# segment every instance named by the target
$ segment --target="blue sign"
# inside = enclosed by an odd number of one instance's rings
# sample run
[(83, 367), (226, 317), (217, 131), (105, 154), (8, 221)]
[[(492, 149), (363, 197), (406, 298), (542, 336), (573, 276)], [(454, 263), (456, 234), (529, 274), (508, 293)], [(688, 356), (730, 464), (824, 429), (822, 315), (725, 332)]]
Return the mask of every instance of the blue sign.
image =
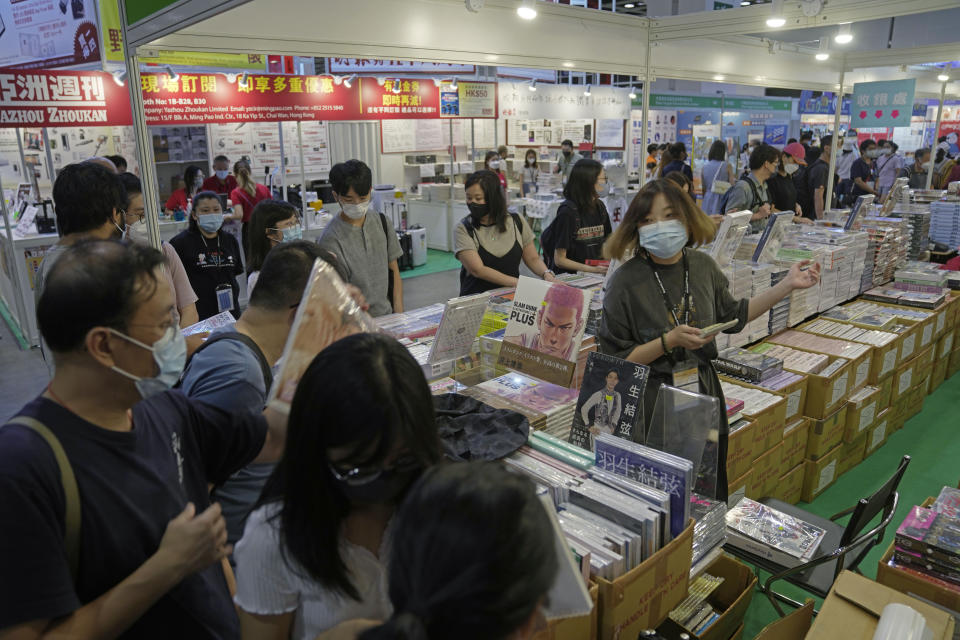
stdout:
[(774, 146), (781, 147), (786, 146), (787, 132), (787, 125), (779, 124), (777, 125), (766, 125), (764, 129), (764, 143)]
[(888, 81), (855, 84), (851, 105), (851, 127), (855, 128), (868, 127), (872, 128), (883, 127), (908, 127), (912, 116), (916, 79)]

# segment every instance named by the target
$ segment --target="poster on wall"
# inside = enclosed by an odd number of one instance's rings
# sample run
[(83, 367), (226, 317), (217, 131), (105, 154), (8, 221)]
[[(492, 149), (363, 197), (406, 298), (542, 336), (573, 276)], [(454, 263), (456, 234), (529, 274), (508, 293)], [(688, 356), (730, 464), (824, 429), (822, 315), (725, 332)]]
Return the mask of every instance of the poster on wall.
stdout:
[(0, 129), (0, 177), (3, 180), (3, 184), (9, 188), (9, 185), (19, 183), (24, 181), (24, 169), (21, 162), (17, 140), (17, 129)]
[(764, 135), (763, 139), (764, 143), (780, 148), (786, 145), (788, 125), (784, 124), (773, 124), (764, 126)]
[(102, 61), (97, 26), (97, 6), (95, 0), (10, 0), (0, 4), (0, 67), (22, 69), (41, 69), (68, 66)]
[(82, 161), (95, 156), (112, 155), (116, 153), (114, 141), (114, 127), (50, 127), (48, 131), (48, 136), (54, 168), (57, 172), (66, 165)]
[(630, 120), (631, 102), (626, 88), (601, 87), (592, 87), (590, 96), (584, 95), (583, 85), (563, 85), (537, 84), (537, 91), (530, 91), (528, 82), (499, 82), (498, 87), (499, 113), (501, 118), (518, 119), (613, 119)]
[(575, 146), (585, 142), (594, 142), (594, 119), (569, 119), (565, 120), (543, 119), (527, 120), (507, 120), (507, 144), (517, 146), (534, 146), (559, 147), (563, 140), (570, 139)]
[(596, 121), (596, 143), (598, 148), (605, 148), (624, 149), (624, 120), (618, 119), (601, 119)]
[[(320, 121), (305, 121), (300, 124), (303, 146), (304, 174), (309, 177), (328, 174), (331, 168), (328, 132), (328, 123)], [(284, 152), (287, 175), (297, 177), (300, 173), (300, 155), (298, 146), (297, 122), (283, 122), (283, 131)]]
[(454, 85), (450, 83), (442, 83), (440, 89), (440, 117), (445, 118), (453, 117), (466, 118), (496, 118), (497, 110), (497, 83), (475, 82), (468, 82), (464, 81)]

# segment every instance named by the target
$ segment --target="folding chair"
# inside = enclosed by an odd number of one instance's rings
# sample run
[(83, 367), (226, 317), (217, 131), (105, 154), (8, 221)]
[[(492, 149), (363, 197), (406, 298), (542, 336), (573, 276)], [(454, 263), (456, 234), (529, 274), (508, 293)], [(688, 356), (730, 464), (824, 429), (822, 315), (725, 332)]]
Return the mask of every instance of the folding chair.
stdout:
[[(899, 501), (898, 486), (910, 461), (910, 456), (904, 455), (895, 473), (870, 497), (860, 499), (856, 505), (826, 519), (779, 500), (767, 498), (758, 501), (765, 505), (824, 529), (826, 533), (813, 560), (792, 568), (784, 566), (725, 545), (727, 552), (771, 574), (767, 580), (757, 583), (782, 618), (785, 614), (778, 600), (798, 608), (803, 607), (802, 603), (774, 591), (771, 585), (782, 580), (824, 599), (837, 577), (845, 569), (859, 572), (858, 566), (873, 547), (881, 543), (886, 529), (893, 518)], [(877, 515), (881, 515), (880, 523), (865, 533), (861, 533)], [(851, 517), (845, 527), (836, 522), (847, 515)]]

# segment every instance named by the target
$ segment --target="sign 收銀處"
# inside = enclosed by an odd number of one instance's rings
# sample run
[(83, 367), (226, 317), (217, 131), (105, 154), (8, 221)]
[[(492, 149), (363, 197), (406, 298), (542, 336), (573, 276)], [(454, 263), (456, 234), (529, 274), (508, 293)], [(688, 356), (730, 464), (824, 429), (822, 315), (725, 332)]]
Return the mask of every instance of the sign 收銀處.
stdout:
[(907, 80), (855, 83), (851, 106), (851, 128), (869, 127), (909, 127), (912, 114), (916, 79)]

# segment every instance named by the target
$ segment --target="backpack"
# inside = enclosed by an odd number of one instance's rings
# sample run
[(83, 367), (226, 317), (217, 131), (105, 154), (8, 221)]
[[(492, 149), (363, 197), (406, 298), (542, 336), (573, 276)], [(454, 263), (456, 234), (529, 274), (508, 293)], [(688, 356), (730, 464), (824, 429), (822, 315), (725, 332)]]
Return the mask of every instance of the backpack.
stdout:
[[(542, 231), (540, 239), (540, 247), (543, 259), (549, 270), (556, 270), (555, 255), (557, 244), (559, 209), (558, 214), (550, 224)], [(575, 218), (575, 234), (580, 226), (580, 217), (579, 212), (572, 202), (568, 200), (560, 207), (566, 206), (571, 209)]]
[[(251, 350), (259, 362), (265, 385), (267, 392), (271, 389), (273, 382), (273, 376), (271, 367), (259, 346), (248, 336), (235, 331), (230, 331), (217, 334), (209, 338), (194, 351), (184, 368), (184, 372), (187, 371), (193, 358), (199, 353), (213, 344), (223, 340), (232, 340), (242, 343)], [(181, 381), (175, 386), (180, 387), (182, 384), (183, 377), (181, 377)]]
[[(752, 195), (752, 200), (748, 208), (753, 212), (754, 206), (762, 206), (763, 201), (761, 196), (754, 181), (747, 178), (743, 178), (737, 183), (745, 181), (749, 184)], [(719, 204), (719, 211), (721, 214), (725, 214), (727, 205), (734, 189), (732, 188), (726, 191), (721, 197)]]

